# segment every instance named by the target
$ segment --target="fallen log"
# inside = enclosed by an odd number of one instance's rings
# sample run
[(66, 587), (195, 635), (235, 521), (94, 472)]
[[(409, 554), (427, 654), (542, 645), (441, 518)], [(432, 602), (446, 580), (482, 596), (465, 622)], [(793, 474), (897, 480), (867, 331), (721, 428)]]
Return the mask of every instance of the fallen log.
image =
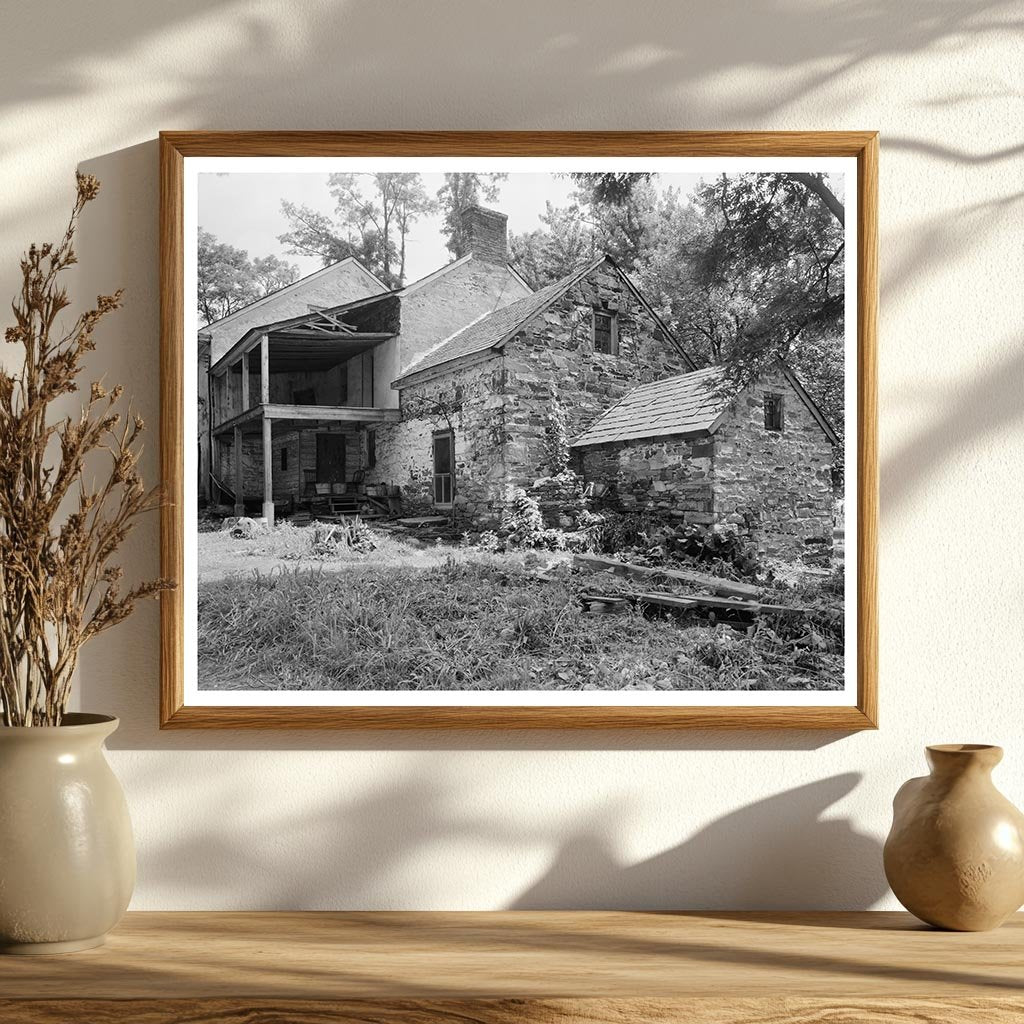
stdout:
[(651, 579), (659, 577), (699, 587), (710, 591), (714, 594), (739, 598), (748, 601), (757, 601), (763, 592), (756, 586), (687, 570), (660, 568), (641, 566), (615, 559), (596, 555), (578, 554), (573, 557), (573, 565), (581, 570), (591, 572), (610, 571), (617, 574)]

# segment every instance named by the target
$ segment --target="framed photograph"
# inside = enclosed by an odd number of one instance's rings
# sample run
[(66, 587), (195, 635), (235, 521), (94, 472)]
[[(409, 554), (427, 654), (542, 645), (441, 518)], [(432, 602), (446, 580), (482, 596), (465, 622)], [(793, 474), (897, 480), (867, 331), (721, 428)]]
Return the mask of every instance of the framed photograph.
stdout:
[(876, 726), (876, 133), (299, 133), (163, 133), (161, 143), (163, 573), (180, 584), (162, 597), (162, 727), (517, 728), (872, 728)]

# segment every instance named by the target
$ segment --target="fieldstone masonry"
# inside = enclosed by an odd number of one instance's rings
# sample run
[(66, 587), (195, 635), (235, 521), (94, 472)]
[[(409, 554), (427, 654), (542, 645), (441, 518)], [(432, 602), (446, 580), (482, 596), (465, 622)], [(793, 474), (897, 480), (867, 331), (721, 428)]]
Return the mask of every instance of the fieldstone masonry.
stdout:
[[(833, 490), (832, 483), (833, 449), (824, 431), (782, 372), (767, 376), (733, 400), (729, 414), (712, 437), (646, 439), (583, 449), (580, 459), (585, 480), (609, 484), (622, 510), (645, 512), (671, 521), (707, 525), (729, 522), (751, 537), (761, 553), (790, 560), (826, 561), (831, 554)], [(764, 429), (764, 394), (783, 395), (783, 431), (775, 432)]]
[[(498, 350), (473, 354), (473, 359), (439, 366), (431, 378), (401, 388), (399, 423), (334, 428), (346, 435), (346, 472), (363, 469), (365, 483), (399, 485), (406, 514), (435, 512), (432, 436), (450, 428), (454, 438), (455, 483), (452, 512), (461, 523), (482, 528), (497, 525), (509, 486), (522, 487), (539, 498), (548, 525), (571, 525), (579, 506), (579, 488), (573, 476), (556, 477), (546, 442), (555, 401), (565, 410), (568, 437), (577, 437), (635, 387), (694, 369), (655, 315), (643, 303), (611, 261), (606, 260), (567, 289)], [(729, 522), (750, 535), (764, 553), (789, 559), (829, 557), (832, 525), (832, 447), (828, 436), (781, 370), (739, 395), (711, 437), (664, 436), (575, 450), (571, 466), (586, 482), (604, 484), (618, 508), (703, 526)], [(483, 294), (496, 282), (504, 238), (504, 219), (481, 210), (472, 224), (475, 256), (493, 253), (494, 263), (464, 264), (433, 291), (414, 293), (403, 307), (402, 343), (411, 351), (446, 336), (466, 297)], [(274, 437), (274, 491), (279, 497), (302, 492), (317, 464), (314, 429)], [(595, 310), (616, 316), (617, 351), (596, 352), (592, 334)], [(259, 439), (246, 440), (244, 455), (246, 493), (261, 493)], [(784, 427), (780, 433), (765, 429), (764, 393), (783, 397)], [(375, 433), (375, 466), (368, 465), (367, 429)], [(231, 466), (230, 443), (221, 449), (222, 466)], [(280, 448), (288, 447), (287, 469), (281, 467)], [(507, 300), (519, 298), (518, 285)]]

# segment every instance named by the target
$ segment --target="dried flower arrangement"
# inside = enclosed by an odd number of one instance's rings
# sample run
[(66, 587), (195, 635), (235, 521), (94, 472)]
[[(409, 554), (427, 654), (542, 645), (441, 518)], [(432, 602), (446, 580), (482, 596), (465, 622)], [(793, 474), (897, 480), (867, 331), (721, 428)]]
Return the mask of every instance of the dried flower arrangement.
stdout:
[[(77, 262), (73, 242), (81, 211), (100, 191), (96, 177), (78, 173), (76, 199), (67, 229), (59, 244), (32, 245), (21, 261), (22, 287), (12, 306), (15, 324), (5, 329), (6, 342), (24, 347), (24, 361), (19, 375), (0, 370), (0, 698), (4, 726), (57, 726), (66, 710), (80, 648), (91, 638), (130, 615), (137, 601), (172, 586), (160, 578), (121, 591), (122, 568), (110, 562), (139, 516), (159, 505), (158, 489), (146, 490), (137, 469), (143, 420), (130, 412), (123, 418), (114, 408), (124, 392), (120, 385), (109, 390), (94, 380), (80, 414), (48, 422), (52, 403), (78, 390), (83, 357), (95, 348), (93, 336), (99, 321), (122, 305), (122, 290), (97, 298), (96, 307), (81, 314), (65, 332), (57, 320), (71, 302), (59, 274)], [(85, 463), (94, 452), (96, 458), (111, 457), (109, 476), (102, 485), (84, 482)]]

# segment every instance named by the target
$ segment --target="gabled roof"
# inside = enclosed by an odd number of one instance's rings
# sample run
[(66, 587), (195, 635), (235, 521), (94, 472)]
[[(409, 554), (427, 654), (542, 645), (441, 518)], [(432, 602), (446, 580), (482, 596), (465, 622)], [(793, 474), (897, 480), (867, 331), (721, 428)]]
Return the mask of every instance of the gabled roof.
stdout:
[(249, 303), (226, 316), (205, 325), (204, 331), (214, 326), (219, 327), (229, 324), (244, 313), (248, 313), (272, 300), (319, 279), (344, 266), (349, 266), (361, 272), (376, 288), (385, 289), (384, 284), (356, 258), (350, 256), (296, 280)]
[(720, 367), (711, 367), (637, 386), (570, 444), (573, 448), (659, 436), (710, 433), (729, 404), (730, 396), (721, 392), (720, 387), (724, 380), (724, 373)]
[[(455, 260), (421, 278), (402, 287), (365, 296), (334, 306), (312, 311), (283, 320), (251, 327), (218, 361), (218, 365), (229, 359), (235, 358), (238, 351), (257, 335), (299, 327), (324, 316), (335, 316), (385, 300), (396, 297), (400, 298), (415, 292), (470, 261), (474, 257), (470, 254)], [(508, 270), (515, 278), (520, 277), (509, 265)]]
[[(724, 419), (734, 395), (727, 385), (727, 377), (723, 366), (714, 366), (641, 385), (631, 391), (570, 444), (575, 448), (663, 436), (709, 435), (714, 433)], [(828, 420), (784, 361), (777, 358), (777, 365), (831, 442), (837, 445), (838, 437)]]
[[(555, 282), (527, 296), (477, 319), (428, 350), (391, 384), (393, 388), (400, 388), (409, 380), (426, 371), (494, 349), (499, 350), (531, 320), (545, 310), (580, 280), (590, 274), (606, 261), (613, 266), (633, 293), (655, 318), (668, 338), (679, 348), (669, 330), (635, 287), (610, 256), (602, 255)], [(692, 362), (680, 347), (680, 352), (692, 367)]]

